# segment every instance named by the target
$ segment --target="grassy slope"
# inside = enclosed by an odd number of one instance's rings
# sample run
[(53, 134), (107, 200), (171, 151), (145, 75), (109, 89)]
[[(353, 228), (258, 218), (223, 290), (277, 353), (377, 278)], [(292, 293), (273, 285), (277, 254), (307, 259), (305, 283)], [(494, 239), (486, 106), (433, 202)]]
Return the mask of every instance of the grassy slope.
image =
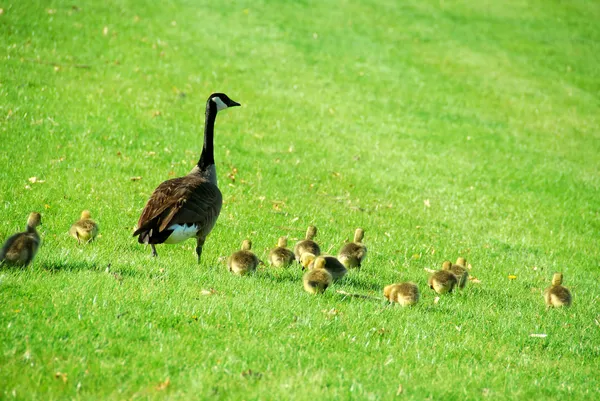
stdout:
[[(523, 1), (475, 6), (469, 2), (263, 2), (169, 2), (160, 6), (151, 1), (53, 2), (43, 7), (25, 2), (4, 3), (0, 23), (1, 51), (0, 127), (0, 241), (22, 227), (29, 210), (44, 212), (43, 246), (32, 269), (0, 272), (0, 398), (55, 399), (140, 398), (311, 399), (317, 396), (363, 399), (391, 398), (401, 384), (406, 399), (477, 399), (486, 394), (501, 398), (591, 399), (599, 396), (598, 272), (600, 112), (600, 7), (592, 2)], [(160, 247), (157, 261), (129, 236), (145, 201), (158, 182), (188, 172), (199, 154), (205, 98), (211, 91), (224, 91), (245, 106), (219, 115), (216, 142), (219, 177), (226, 204), (206, 247), (201, 268), (194, 263), (193, 243)], [(319, 298), (301, 292), (300, 272), (263, 270), (251, 278), (230, 278), (219, 258), (236, 249), (243, 238), (251, 237), (260, 256), (283, 234), (298, 239), (310, 222), (320, 227), (319, 241), (333, 252), (362, 225), (371, 252), (363, 270), (335, 288), (379, 296), (383, 284), (413, 279), (423, 291), (421, 305), (409, 310), (384, 306), (383, 302), (347, 299), (332, 291)], [(465, 254), (482, 283), (434, 304), (423, 269)], [(554, 270), (562, 270), (576, 300), (573, 309), (545, 312), (540, 295)], [(83, 208), (89, 208), (101, 225), (102, 239), (81, 249), (65, 233)], [(171, 384), (164, 392), (155, 387), (169, 376)], [(218, 290), (215, 296), (200, 295), (207, 288)], [(547, 338), (530, 338), (530, 333), (547, 333)], [(46, 182), (30, 185), (33, 175)], [(236, 167), (235, 183), (227, 176)], [(67, 373), (66, 383), (54, 374)]]

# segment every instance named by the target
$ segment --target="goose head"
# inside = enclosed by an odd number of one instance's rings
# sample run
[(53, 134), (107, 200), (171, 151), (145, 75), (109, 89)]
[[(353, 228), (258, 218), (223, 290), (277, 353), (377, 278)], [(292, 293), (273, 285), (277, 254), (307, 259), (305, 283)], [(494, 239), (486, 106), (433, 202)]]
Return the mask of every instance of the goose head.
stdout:
[(561, 273), (554, 273), (552, 280), (552, 284), (553, 286), (557, 286), (562, 285), (563, 278), (563, 274)]
[(464, 257), (459, 257), (456, 261), (456, 263), (455, 264), (460, 266), (463, 267), (467, 267), (466, 260)]
[(236, 102), (229, 98), (226, 94), (222, 93), (214, 93), (209, 96), (209, 101), (215, 104), (217, 112), (225, 109), (230, 107), (241, 106), (240, 104)]
[(361, 228), (357, 228), (355, 232), (354, 238), (354, 242), (357, 243), (361, 243), (364, 237), (364, 230)]
[(90, 219), (91, 217), (91, 215), (89, 211), (88, 210), (84, 210), (83, 212), (82, 210), (81, 216), (81, 220)]
[(315, 260), (316, 256), (314, 254), (307, 252), (305, 253), (303, 253), (300, 258), (300, 262), (303, 267), (303, 269), (308, 269), (311, 263)]
[(314, 265), (313, 269), (325, 269), (326, 263), (326, 262), (325, 258), (321, 257), (316, 257), (318, 258), (314, 259)]
[(305, 239), (310, 240), (312, 240), (317, 234), (317, 229), (316, 227), (311, 225), (307, 229), (306, 235)]
[(448, 260), (447, 260), (442, 263), (442, 270), (450, 270), (451, 266), (452, 268), (452, 263)]
[(276, 246), (283, 248), (287, 247), (287, 237), (280, 237), (278, 240), (278, 245)]
[(247, 251), (251, 250), (252, 245), (252, 241), (247, 239), (243, 241), (241, 246), (241, 250), (243, 250)]
[(37, 212), (32, 212), (29, 216), (27, 221), (27, 225), (30, 227), (37, 227), (37, 226), (42, 224), (41, 219), (41, 214)]

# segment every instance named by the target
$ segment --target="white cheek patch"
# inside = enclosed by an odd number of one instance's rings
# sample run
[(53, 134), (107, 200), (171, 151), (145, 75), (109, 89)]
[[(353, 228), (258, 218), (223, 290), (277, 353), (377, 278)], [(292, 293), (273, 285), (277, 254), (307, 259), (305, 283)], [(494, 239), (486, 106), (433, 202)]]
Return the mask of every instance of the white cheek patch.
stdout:
[(220, 111), (228, 107), (219, 97), (214, 97), (211, 99), (217, 106), (217, 111)]

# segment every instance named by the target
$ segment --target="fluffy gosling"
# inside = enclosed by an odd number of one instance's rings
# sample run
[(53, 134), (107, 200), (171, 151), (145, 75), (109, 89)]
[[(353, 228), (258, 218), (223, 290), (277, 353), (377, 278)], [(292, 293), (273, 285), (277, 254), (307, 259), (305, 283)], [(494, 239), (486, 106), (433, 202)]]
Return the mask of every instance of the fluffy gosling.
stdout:
[(440, 270), (435, 272), (429, 277), (428, 282), (429, 287), (439, 294), (451, 293), (454, 288), (458, 283), (456, 276), (451, 272), (447, 270)]
[(332, 256), (318, 256), (311, 261), (308, 266), (308, 270), (320, 269), (324, 269), (328, 271), (331, 275), (334, 281), (336, 281), (342, 278), (346, 275), (347, 271), (346, 267), (336, 258)]
[(403, 282), (405, 283), (393, 284), (389, 285), (384, 288), (384, 297), (391, 302), (396, 302), (403, 306), (410, 306), (414, 305), (419, 302), (420, 295), (418, 287), (415, 283), (409, 282)]
[(8, 238), (0, 251), (0, 263), (4, 262), (9, 265), (18, 266), (28, 266), (34, 258), (37, 252), (41, 242), (40, 236), (35, 228), (41, 224), (41, 214), (33, 211), (28, 218), (26, 231), (15, 234)]
[(312, 294), (320, 294), (324, 292), (331, 284), (333, 280), (332, 276), (327, 270), (323, 269), (313, 269), (305, 273), (303, 277), (303, 284), (305, 291), (306, 291)]
[(293, 252), (287, 248), (287, 237), (280, 237), (278, 241), (277, 247), (273, 248), (269, 253), (269, 261), (272, 266), (280, 268), (290, 266), (294, 260), (295, 256)]
[(91, 213), (87, 210), (83, 210), (80, 219), (72, 225), (68, 233), (77, 240), (79, 244), (83, 243), (87, 243), (94, 240), (98, 233), (99, 229), (97, 223), (91, 219)]
[(570, 306), (572, 302), (572, 297), (570, 291), (566, 287), (562, 286), (563, 277), (563, 273), (554, 273), (552, 281), (552, 285), (544, 291), (544, 297), (547, 307), (555, 307)]
[(457, 284), (460, 289), (463, 289), (466, 285), (468, 281), (469, 274), (466, 268), (466, 262), (465, 258), (459, 257), (456, 263), (454, 264), (447, 260), (443, 262), (442, 266), (442, 270), (449, 271), (455, 275), (457, 279)]
[(234, 252), (227, 260), (228, 270), (234, 274), (242, 276), (251, 273), (255, 271), (259, 263), (259, 259), (251, 250), (252, 242), (249, 240), (244, 240), (241, 246), (241, 250)]
[(362, 242), (364, 235), (364, 230), (358, 227), (355, 232), (354, 238), (353, 242), (348, 243), (342, 247), (338, 255), (338, 259), (347, 269), (354, 268), (360, 269), (362, 262), (366, 256), (367, 250), (366, 246)]
[(320, 247), (313, 239), (317, 234), (317, 228), (314, 226), (308, 226), (306, 234), (305, 239), (298, 242), (296, 244), (294, 247), (294, 253), (296, 261), (300, 263), (300, 259), (303, 253), (310, 253), (319, 256), (320, 254)]

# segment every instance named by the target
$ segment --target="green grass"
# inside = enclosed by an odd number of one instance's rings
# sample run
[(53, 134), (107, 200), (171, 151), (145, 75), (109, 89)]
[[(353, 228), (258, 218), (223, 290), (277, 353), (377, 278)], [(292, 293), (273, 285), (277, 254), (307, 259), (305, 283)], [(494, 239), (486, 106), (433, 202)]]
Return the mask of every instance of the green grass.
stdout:
[[(527, 1), (497, 2), (447, 1), (302, 1), (288, 2), (238, 1), (59, 1), (9, 1), (0, 6), (0, 242), (24, 226), (29, 211), (43, 212), (42, 248), (30, 269), (0, 271), (0, 399), (358, 399), (392, 399), (403, 386), (398, 399), (600, 399), (599, 233), (600, 229), (600, 8), (596, 1)], [(130, 236), (150, 192), (163, 180), (188, 173), (200, 154), (205, 100), (212, 91), (223, 91), (244, 105), (220, 114), (216, 125), (216, 160), (225, 203), (216, 227), (205, 245), (202, 265), (196, 265), (193, 242), (158, 247), (158, 260)], [(369, 255), (360, 273), (353, 272), (320, 298), (303, 292), (300, 271), (262, 269), (252, 277), (231, 277), (221, 260), (249, 237), (262, 259), (281, 234), (300, 239), (309, 224), (317, 224), (321, 246), (334, 254), (358, 226), (365, 228)], [(465, 255), (481, 283), (434, 303), (424, 270)], [(417, 281), (423, 295), (418, 307), (403, 309), (377, 301), (343, 297), (335, 289), (381, 297), (383, 285), (403, 280)], [(562, 271), (575, 299), (572, 309), (545, 311), (541, 294), (555, 271)], [(95, 243), (81, 247), (66, 233), (83, 209), (90, 209), (103, 234)], [(30, 176), (46, 182), (29, 183)], [(227, 176), (237, 168), (234, 182)]]

